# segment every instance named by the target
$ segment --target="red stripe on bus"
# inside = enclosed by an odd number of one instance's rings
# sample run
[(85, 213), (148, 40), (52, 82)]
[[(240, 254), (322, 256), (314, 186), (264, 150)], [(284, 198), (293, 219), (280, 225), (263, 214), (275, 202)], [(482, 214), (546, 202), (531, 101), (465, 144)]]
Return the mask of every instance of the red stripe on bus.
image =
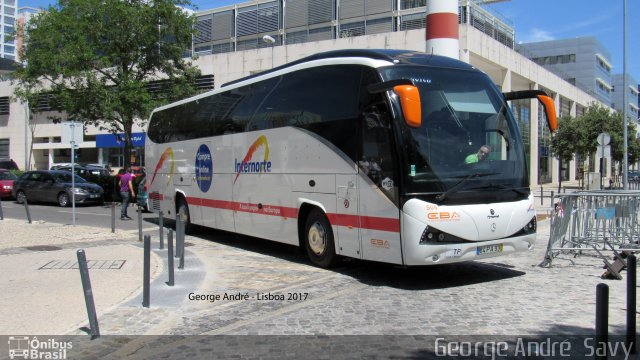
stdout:
[(426, 38), (427, 40), (443, 38), (459, 39), (459, 32), (458, 15), (453, 13), (433, 13), (427, 15), (427, 23)]
[(333, 225), (351, 227), (357, 227), (365, 229), (393, 232), (400, 232), (400, 223), (399, 219), (379, 217), (362, 216), (343, 214), (327, 214), (329, 220)]
[[(277, 216), (289, 218), (298, 218), (298, 208), (264, 205), (260, 209), (258, 204), (199, 198), (190, 197), (186, 199), (189, 204), (204, 206), (211, 208), (252, 213), (271, 216)], [(366, 229), (393, 232), (400, 232), (400, 219), (392, 218), (361, 216), (345, 214), (339, 214), (329, 213), (327, 216), (331, 224), (336, 226), (357, 227)]]

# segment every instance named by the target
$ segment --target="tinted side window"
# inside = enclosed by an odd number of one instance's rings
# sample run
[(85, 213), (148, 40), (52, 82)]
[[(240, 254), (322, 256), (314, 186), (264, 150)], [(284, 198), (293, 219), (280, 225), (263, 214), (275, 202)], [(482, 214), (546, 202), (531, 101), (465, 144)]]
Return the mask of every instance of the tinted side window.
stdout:
[(296, 126), (310, 131), (329, 141), (355, 161), (356, 155), (356, 142), (354, 138), (357, 128), (357, 121), (359, 110), (359, 96), (362, 67), (353, 65), (339, 65), (337, 66), (326, 66), (301, 70), (283, 76), (275, 91), (270, 95), (252, 119), (247, 129), (257, 130), (285, 126)]
[(279, 78), (272, 78), (264, 81), (210, 96), (187, 103), (156, 112), (152, 117), (148, 131), (149, 138), (156, 143), (162, 143), (200, 138), (241, 132), (245, 131), (247, 123), (268, 95)]

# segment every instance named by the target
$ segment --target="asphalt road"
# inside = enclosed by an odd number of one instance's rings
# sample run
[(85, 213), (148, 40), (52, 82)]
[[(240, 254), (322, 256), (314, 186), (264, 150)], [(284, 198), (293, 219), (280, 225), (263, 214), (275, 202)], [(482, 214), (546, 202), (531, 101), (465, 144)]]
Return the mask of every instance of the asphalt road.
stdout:
[[(103, 205), (77, 205), (75, 209), (76, 219), (76, 225), (94, 226), (99, 227), (111, 228), (111, 203)], [(72, 207), (61, 208), (56, 204), (49, 204), (39, 203), (29, 205), (29, 211), (31, 215), (32, 221), (42, 221), (51, 223), (68, 224), (73, 224), (73, 211)], [(24, 205), (16, 203), (15, 201), (4, 199), (1, 204), (3, 214), (6, 218), (27, 220), (27, 217)], [(128, 210), (128, 214), (134, 220), (124, 221), (120, 220), (120, 204), (116, 203), (115, 213), (116, 219), (116, 229), (131, 230), (137, 229), (137, 206), (131, 205)], [(152, 224), (157, 224), (158, 215), (154, 213), (143, 213), (143, 228), (149, 227)]]

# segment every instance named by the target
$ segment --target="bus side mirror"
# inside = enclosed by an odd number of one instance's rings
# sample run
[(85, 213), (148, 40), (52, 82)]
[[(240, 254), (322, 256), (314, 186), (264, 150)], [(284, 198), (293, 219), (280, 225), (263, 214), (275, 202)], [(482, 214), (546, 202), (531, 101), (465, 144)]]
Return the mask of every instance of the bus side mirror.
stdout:
[(538, 90), (526, 90), (522, 91), (517, 91), (513, 92), (503, 93), (505, 100), (508, 101), (522, 99), (526, 99), (537, 98), (542, 104), (546, 115), (548, 127), (551, 132), (556, 132), (558, 128), (558, 124), (557, 120), (555, 107), (553, 99), (547, 95), (544, 91)]
[(537, 98), (542, 104), (544, 108), (549, 128), (551, 132), (556, 132), (558, 128), (555, 106), (553, 99), (551, 97), (544, 95), (538, 95)]
[(398, 95), (406, 124), (410, 127), (416, 128), (421, 126), (422, 112), (419, 90), (416, 86), (410, 85), (398, 85), (393, 88), (394, 92)]

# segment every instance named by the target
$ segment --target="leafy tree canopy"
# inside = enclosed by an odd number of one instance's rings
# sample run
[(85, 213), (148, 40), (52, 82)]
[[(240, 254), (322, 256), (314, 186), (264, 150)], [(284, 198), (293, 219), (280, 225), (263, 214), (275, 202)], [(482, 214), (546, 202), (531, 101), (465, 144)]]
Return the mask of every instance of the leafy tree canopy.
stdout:
[[(612, 112), (607, 108), (597, 104), (592, 104), (583, 115), (576, 118), (568, 117), (562, 117), (559, 121), (559, 129), (552, 139), (551, 144), (551, 150), (554, 156), (566, 161), (570, 161), (574, 154), (580, 154), (584, 158), (597, 152), (598, 147), (597, 138), (600, 133), (605, 132), (609, 133), (611, 137), (611, 153), (613, 161), (622, 162), (624, 154), (624, 125), (622, 115), (618, 112)], [(640, 145), (636, 139), (636, 129), (634, 123), (630, 122), (628, 126), (628, 149), (629, 163), (634, 163), (640, 159)]]
[[(17, 85), (16, 96), (34, 103), (34, 96), (43, 93), (50, 94), (50, 105), (55, 109), (66, 113), (67, 118), (77, 120), (113, 133), (124, 132), (126, 140), (125, 153), (125, 164), (129, 163), (131, 143), (130, 136), (134, 122), (142, 127), (152, 109), (162, 104), (192, 95), (195, 91), (195, 79), (200, 75), (199, 70), (182, 57), (190, 47), (194, 28), (194, 17), (187, 14), (181, 7), (191, 4), (186, 0), (61, 0), (58, 4), (39, 14), (26, 25), (25, 34), (26, 49), (19, 54), (26, 65), (16, 71)], [(163, 79), (161, 91), (151, 91), (148, 82)]]

